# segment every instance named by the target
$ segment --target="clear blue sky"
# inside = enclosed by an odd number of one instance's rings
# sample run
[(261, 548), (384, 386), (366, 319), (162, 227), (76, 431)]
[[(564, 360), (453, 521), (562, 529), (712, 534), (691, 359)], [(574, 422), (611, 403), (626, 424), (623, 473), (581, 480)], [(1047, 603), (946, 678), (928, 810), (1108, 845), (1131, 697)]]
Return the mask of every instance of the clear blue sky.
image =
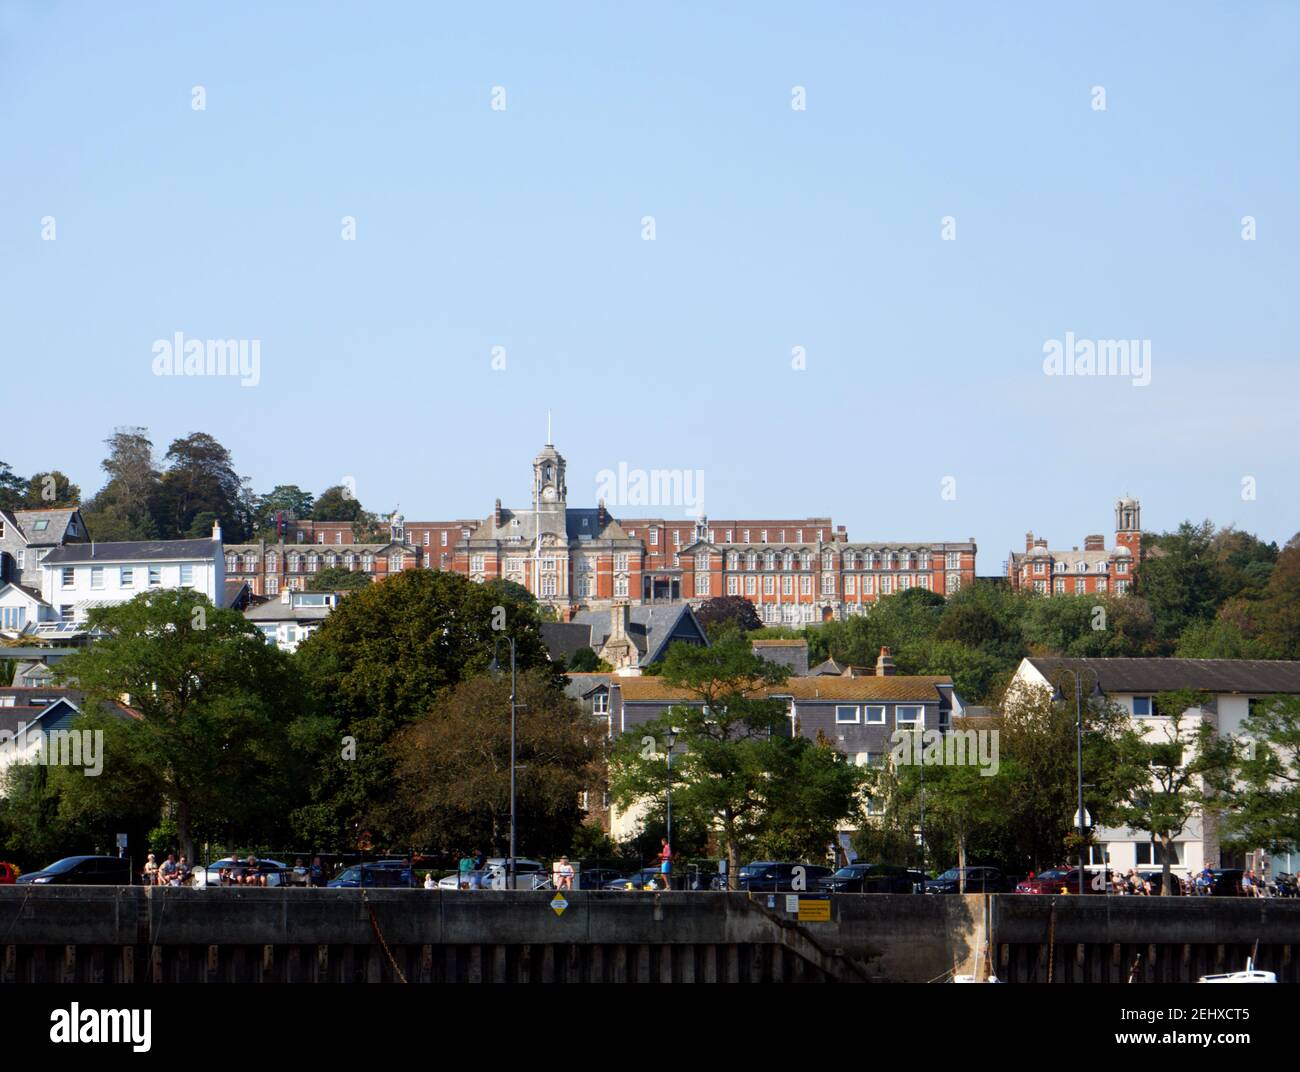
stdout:
[[(158, 447), (197, 429), (216, 435), (260, 492), (284, 481), (317, 491), (351, 474), (364, 505), (422, 519), (486, 515), (495, 497), (522, 505), (550, 407), (574, 505), (594, 505), (596, 472), (607, 467), (703, 469), (711, 516), (833, 515), (856, 538), (978, 539), (980, 573), (993, 573), (1029, 527), (1068, 547), (1110, 527), (1116, 497), (1139, 496), (1147, 529), (1207, 516), (1283, 541), (1298, 529), (1298, 388), (1300, 11), (1294, 3), (1005, 5), (768, 3), (616, 5), (372, 3), (111, 4), (0, 0), (0, 346), (4, 369), (0, 457), (22, 473), (58, 467), (93, 492), (105, 438), (117, 424), (148, 425)], [(153, 376), (151, 344), (180, 331), (188, 337), (260, 339), (261, 384)], [(1152, 383), (1044, 376), (1043, 343), (1066, 336), (1151, 340)], [(339, 239), (343, 216), (357, 218), (357, 241)], [(794, 85), (807, 87), (807, 111), (789, 107)], [(955, 216), (957, 240), (941, 241), (940, 219)], [(1244, 215), (1257, 218), (1257, 241), (1240, 239)], [(507, 370), (491, 370), (491, 347), (506, 347)], [(57, 241), (41, 241), (43, 216), (56, 217)], [(191, 109), (192, 86), (206, 88), (206, 112)], [(806, 347), (807, 370), (791, 370), (793, 346)], [(493, 86), (506, 87), (506, 111), (490, 108)], [(641, 240), (644, 215), (656, 217), (656, 241)], [(1242, 477), (1256, 478), (1257, 499), (1242, 501)]]

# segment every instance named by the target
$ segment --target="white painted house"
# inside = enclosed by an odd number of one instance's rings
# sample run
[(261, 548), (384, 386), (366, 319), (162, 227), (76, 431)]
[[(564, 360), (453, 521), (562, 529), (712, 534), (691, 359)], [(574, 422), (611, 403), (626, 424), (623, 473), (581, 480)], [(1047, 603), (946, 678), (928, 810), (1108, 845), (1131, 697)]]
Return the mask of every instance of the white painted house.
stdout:
[(294, 652), (300, 643), (314, 632), (338, 604), (339, 594), (334, 592), (303, 592), (285, 589), (277, 598), (244, 610), (244, 616), (257, 627), (267, 641), (290, 653)]
[[(1012, 685), (1051, 691), (1058, 686), (1068, 703), (1073, 701), (1074, 687), (1072, 673), (1080, 673), (1085, 701), (1096, 685), (1104, 698), (1127, 711), (1149, 740), (1165, 740), (1176, 719), (1186, 741), (1203, 718), (1221, 735), (1242, 736), (1242, 723), (1255, 706), (1283, 696), (1300, 695), (1300, 661), (1156, 658), (1024, 658), (1013, 677)], [(1184, 875), (1197, 872), (1208, 858), (1215, 867), (1248, 865), (1263, 870), (1268, 865), (1259, 852), (1249, 854), (1251, 860), (1229, 859), (1221, 849), (1214, 825), (1197, 818), (1175, 839), (1171, 868)], [(1096, 837), (1107, 853), (1108, 866), (1114, 870), (1162, 866), (1161, 847), (1154, 843), (1149, 832), (1101, 827)], [(1157, 693), (1192, 689), (1209, 697), (1203, 705), (1176, 713), (1157, 711)], [(1300, 857), (1293, 854), (1278, 861), (1280, 869), (1294, 873)], [(1103, 859), (1098, 850), (1092, 863), (1100, 866)]]
[(219, 525), (214, 525), (211, 538), (164, 541), (92, 542), (54, 547), (41, 562), (40, 592), (11, 583), (0, 590), (0, 624), (25, 622), (16, 632), (59, 635), (83, 631), (90, 609), (127, 602), (141, 593), (157, 589), (191, 589), (204, 595), (217, 606), (223, 606), (226, 598), (222, 536)]

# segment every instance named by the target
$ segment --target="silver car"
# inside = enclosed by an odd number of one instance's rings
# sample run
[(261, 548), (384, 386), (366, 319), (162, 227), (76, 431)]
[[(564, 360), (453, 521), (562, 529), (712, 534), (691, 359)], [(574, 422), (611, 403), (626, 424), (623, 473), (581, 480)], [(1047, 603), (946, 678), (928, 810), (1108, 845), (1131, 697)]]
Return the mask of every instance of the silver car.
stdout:
[[(553, 889), (552, 878), (543, 863), (527, 858), (515, 858), (515, 874), (514, 889), (521, 890)], [(490, 889), (506, 889), (506, 858), (489, 858), (484, 868), (476, 873), (479, 880), (479, 888)], [(437, 881), (438, 888), (444, 890), (459, 890), (460, 877), (458, 872), (454, 872)]]

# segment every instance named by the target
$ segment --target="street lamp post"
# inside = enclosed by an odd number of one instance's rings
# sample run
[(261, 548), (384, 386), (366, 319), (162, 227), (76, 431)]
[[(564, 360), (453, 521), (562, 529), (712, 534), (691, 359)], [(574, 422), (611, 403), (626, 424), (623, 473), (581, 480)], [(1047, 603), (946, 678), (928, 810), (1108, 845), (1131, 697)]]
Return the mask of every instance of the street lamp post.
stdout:
[[(510, 654), (511, 678), (510, 707), (511, 740), (510, 751), (510, 798), (509, 853), (506, 863), (506, 889), (514, 889), (517, 846), (516, 838), (517, 764), (517, 674), (515, 638), (511, 635), (508, 639)], [(494, 673), (500, 670), (497, 654), (500, 638), (494, 643), (494, 655), (490, 669)]]
[[(1082, 748), (1082, 673), (1089, 672), (1093, 674), (1093, 687), (1091, 696), (1100, 695), (1099, 681), (1096, 672), (1085, 669), (1077, 671), (1063, 667), (1062, 672), (1070, 675), (1073, 679), (1076, 704), (1077, 797), (1076, 828), (1079, 841), (1078, 848), (1079, 894), (1084, 895), (1085, 868), (1084, 863), (1085, 825), (1087, 818), (1084, 806)], [(1058, 700), (1064, 698), (1058, 685), (1053, 694), (1053, 699)]]
[(669, 726), (668, 732), (662, 736), (664, 744), (668, 746), (668, 805), (667, 809), (668, 831), (668, 847), (672, 850), (672, 750), (677, 744), (677, 726)]

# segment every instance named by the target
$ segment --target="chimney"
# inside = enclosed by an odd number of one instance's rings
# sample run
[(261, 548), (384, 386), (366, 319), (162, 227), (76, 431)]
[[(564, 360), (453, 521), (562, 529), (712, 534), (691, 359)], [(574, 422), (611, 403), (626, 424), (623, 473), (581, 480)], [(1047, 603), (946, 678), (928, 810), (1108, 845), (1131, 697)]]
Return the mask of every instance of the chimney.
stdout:
[(497, 498), (495, 501), (494, 514), (494, 526), (496, 529), (500, 529), (502, 525), (502, 506), (501, 499)]
[(888, 676), (896, 674), (894, 662), (890, 653), (890, 649), (886, 646), (882, 646), (876, 664), (876, 676)]
[(598, 500), (597, 517), (597, 528), (598, 532), (604, 529), (608, 520), (608, 516), (603, 498)]
[(1032, 551), (1034, 544), (1034, 535), (1032, 531), (1026, 533), (1026, 551)]
[(1048, 546), (1048, 542), (1046, 538), (1039, 537), (1034, 540), (1034, 547), (1046, 549)]
[(1085, 551), (1101, 551), (1105, 549), (1105, 540), (1103, 535), (1094, 534), (1085, 536), (1085, 540), (1084, 547)]
[(625, 600), (614, 601), (611, 607), (611, 617), (609, 641), (626, 640), (630, 618), (630, 603)]
[(219, 521), (214, 521), (212, 531), (212, 541), (219, 544), (223, 541), (222, 532)]

